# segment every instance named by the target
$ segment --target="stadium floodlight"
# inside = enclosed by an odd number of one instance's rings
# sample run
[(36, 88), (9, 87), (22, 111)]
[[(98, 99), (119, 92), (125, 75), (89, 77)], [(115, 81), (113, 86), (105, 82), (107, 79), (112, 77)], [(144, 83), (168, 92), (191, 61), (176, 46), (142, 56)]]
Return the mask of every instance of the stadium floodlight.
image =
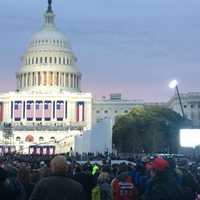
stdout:
[(172, 80), (171, 82), (170, 80), (169, 87), (169, 88), (173, 89), (177, 87), (178, 85), (178, 81), (176, 80)]

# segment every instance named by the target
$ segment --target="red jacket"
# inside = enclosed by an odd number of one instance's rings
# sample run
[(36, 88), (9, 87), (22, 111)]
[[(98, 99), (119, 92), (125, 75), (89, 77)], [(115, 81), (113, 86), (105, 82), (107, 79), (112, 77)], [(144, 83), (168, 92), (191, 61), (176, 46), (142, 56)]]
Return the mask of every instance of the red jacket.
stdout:
[(114, 200), (135, 200), (139, 199), (137, 197), (137, 190), (134, 185), (132, 181), (132, 178), (129, 176), (128, 175), (125, 179), (125, 181), (121, 181), (117, 178), (114, 179), (112, 183), (112, 187), (114, 192)]

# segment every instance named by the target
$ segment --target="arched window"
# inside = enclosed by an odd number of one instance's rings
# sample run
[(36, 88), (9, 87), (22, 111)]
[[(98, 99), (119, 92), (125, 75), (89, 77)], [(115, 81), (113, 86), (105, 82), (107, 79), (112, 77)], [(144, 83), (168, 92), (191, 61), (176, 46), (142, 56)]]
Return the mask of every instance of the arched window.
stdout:
[(39, 142), (43, 142), (44, 140), (44, 139), (41, 135), (39, 138)]
[(16, 137), (16, 141), (18, 141), (18, 142), (22, 139), (19, 137), (20, 136)]
[(51, 137), (50, 140), (54, 142), (55, 142), (55, 137)]
[(34, 142), (34, 137), (32, 135), (28, 135), (25, 139), (26, 142)]

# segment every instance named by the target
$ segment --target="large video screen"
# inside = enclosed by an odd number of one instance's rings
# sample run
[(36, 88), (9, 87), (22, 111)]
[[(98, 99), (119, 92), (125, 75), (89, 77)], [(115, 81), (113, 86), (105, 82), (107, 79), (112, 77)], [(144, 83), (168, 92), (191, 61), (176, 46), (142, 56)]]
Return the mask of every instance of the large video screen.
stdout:
[(193, 148), (197, 146), (198, 145), (200, 145), (200, 129), (181, 129), (180, 132), (180, 143), (181, 147), (193, 147)]

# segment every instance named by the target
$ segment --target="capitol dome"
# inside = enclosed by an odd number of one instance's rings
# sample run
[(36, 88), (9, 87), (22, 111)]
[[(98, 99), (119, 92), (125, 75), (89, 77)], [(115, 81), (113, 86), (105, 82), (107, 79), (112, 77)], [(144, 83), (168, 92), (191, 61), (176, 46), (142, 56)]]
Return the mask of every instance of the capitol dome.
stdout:
[(61, 32), (56, 28), (54, 20), (55, 16), (52, 9), (51, 4), (51, 0), (49, 5), (44, 17), (45, 19), (43, 27), (41, 31), (33, 35), (29, 43), (28, 48), (25, 54), (22, 58), (22, 66), (20, 70), (17, 74), (17, 90), (22, 91), (47, 92), (53, 89), (53, 91), (61, 91), (80, 92), (81, 80), (81, 74), (76, 64), (77, 60), (72, 50), (70, 43), (62, 32)]

